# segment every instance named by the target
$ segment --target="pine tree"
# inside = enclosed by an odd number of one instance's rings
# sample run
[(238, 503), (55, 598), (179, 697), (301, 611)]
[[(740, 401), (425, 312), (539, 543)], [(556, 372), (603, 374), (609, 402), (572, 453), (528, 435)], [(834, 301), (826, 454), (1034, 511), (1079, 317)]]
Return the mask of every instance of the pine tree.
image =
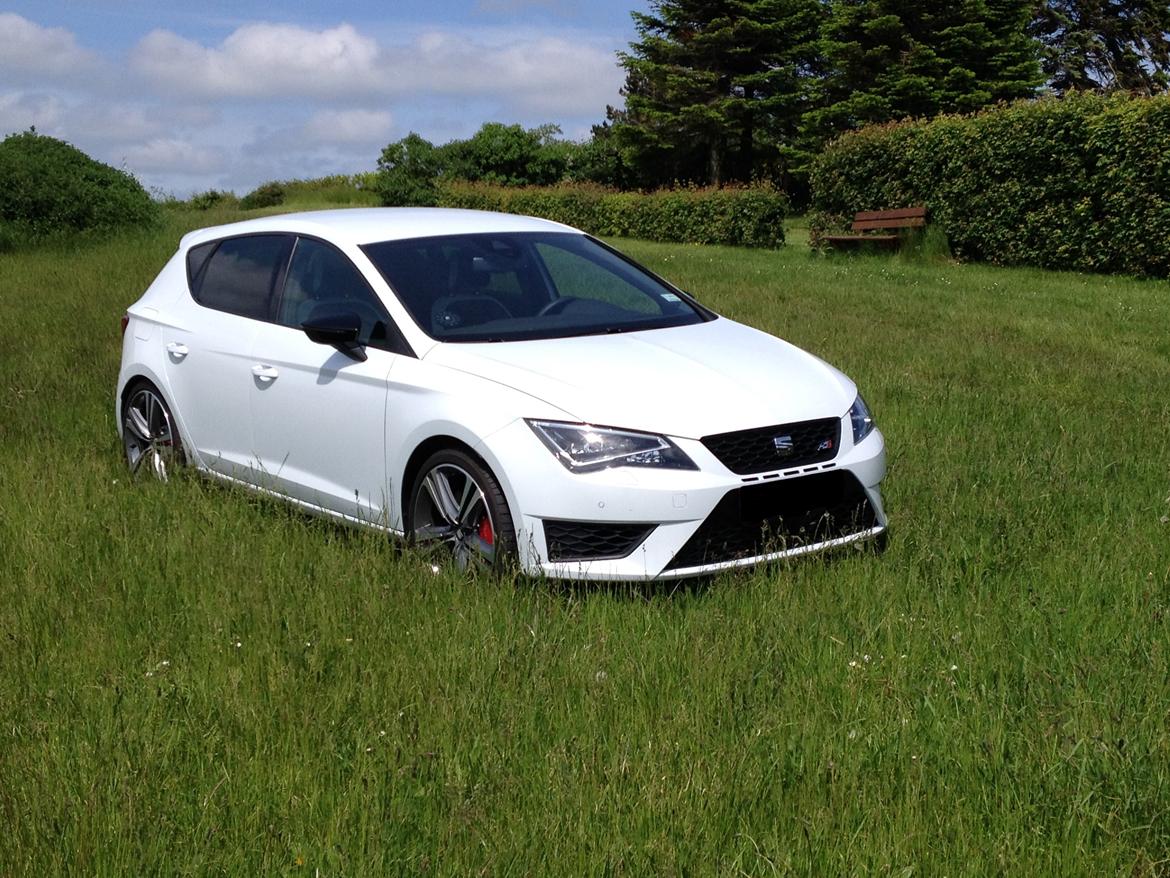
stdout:
[(800, 119), (813, 95), (810, 78), (817, 66), (817, 34), (824, 7), (819, 0), (651, 0), (651, 13), (632, 13), (639, 37), (620, 58), (626, 70), (625, 109), (608, 112), (614, 136), (624, 149), (624, 159), (643, 186), (678, 180), (720, 184), (730, 180), (751, 180), (765, 152), (776, 161), (784, 148), (796, 148)]
[(1043, 46), (1043, 68), (1052, 88), (1061, 93), (1071, 89), (1098, 91), (1124, 90), (1144, 94), (1160, 93), (1170, 88), (1170, 4), (1163, 0), (1040, 0), (1031, 29)]
[(870, 123), (913, 117), (928, 117), (947, 112), (968, 112), (995, 102), (1033, 95), (1041, 80), (1036, 42), (1026, 33), (1032, 10), (1023, 0), (965, 0), (952, 4), (928, 0), (833, 0), (831, 17), (823, 29), (823, 49), (830, 71), (824, 82), (824, 105), (809, 116), (814, 129), (826, 136)]

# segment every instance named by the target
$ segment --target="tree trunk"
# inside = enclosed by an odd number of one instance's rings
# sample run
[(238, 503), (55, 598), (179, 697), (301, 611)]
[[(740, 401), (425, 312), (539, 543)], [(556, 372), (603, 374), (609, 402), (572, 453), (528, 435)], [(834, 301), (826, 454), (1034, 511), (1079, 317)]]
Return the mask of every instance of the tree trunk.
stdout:
[(751, 103), (754, 98), (754, 89), (745, 86), (743, 99), (745, 103), (743, 121), (740, 133), (739, 154), (739, 171), (738, 176), (741, 182), (751, 182), (754, 170), (754, 119), (755, 113)]

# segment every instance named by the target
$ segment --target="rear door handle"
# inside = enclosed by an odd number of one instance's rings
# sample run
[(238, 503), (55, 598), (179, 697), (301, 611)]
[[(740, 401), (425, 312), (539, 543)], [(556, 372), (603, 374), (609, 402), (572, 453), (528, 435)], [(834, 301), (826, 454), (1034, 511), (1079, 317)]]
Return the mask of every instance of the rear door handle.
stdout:
[(176, 360), (181, 360), (187, 356), (189, 352), (188, 347), (184, 344), (177, 342), (171, 342), (166, 345), (167, 352)]
[(257, 364), (252, 369), (252, 374), (263, 383), (268, 383), (276, 379), (279, 375), (279, 371), (274, 367), (262, 364)]

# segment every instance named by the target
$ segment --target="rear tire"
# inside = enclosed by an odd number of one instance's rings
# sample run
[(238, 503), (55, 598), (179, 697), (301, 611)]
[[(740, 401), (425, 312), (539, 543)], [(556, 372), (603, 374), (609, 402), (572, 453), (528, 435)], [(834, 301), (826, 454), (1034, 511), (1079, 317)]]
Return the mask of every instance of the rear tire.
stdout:
[(125, 454), (132, 477), (136, 478), (142, 475), (152, 475), (160, 481), (166, 482), (172, 474), (186, 463), (185, 454), (175, 421), (166, 402), (156, 387), (146, 379), (138, 379), (132, 383), (126, 394), (122, 412), (122, 431)]
[(442, 449), (429, 457), (419, 469), (409, 492), (406, 510), (406, 529), (409, 540), (416, 545), (434, 550), (434, 564), (452, 563), (460, 570), (501, 571), (516, 558), (516, 539), (513, 521), (505, 496), (496, 479), (480, 460), (460, 449)]

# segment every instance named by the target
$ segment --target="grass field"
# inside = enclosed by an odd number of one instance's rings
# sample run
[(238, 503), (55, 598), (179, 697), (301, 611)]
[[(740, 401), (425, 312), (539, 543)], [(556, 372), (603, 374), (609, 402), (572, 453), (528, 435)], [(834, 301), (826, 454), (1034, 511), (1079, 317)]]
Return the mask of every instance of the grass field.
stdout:
[(894, 529), (887, 554), (850, 551), (680, 588), (572, 588), (534, 581), (465, 581), (430, 569), (383, 539), (292, 514), (281, 506), (187, 476), (165, 485), (128, 483), (111, 413), (121, 316), (173, 250), (181, 229), (232, 218), (216, 213), (172, 213), (166, 231), (63, 251), (0, 255), (0, 875), (288, 875), (479, 874), (1170, 875), (1170, 284), (874, 257), (823, 259), (793, 245), (780, 253), (619, 241), (621, 247), (725, 314), (779, 334), (837, 364), (858, 381), (886, 434), (892, 459), (885, 494)]

